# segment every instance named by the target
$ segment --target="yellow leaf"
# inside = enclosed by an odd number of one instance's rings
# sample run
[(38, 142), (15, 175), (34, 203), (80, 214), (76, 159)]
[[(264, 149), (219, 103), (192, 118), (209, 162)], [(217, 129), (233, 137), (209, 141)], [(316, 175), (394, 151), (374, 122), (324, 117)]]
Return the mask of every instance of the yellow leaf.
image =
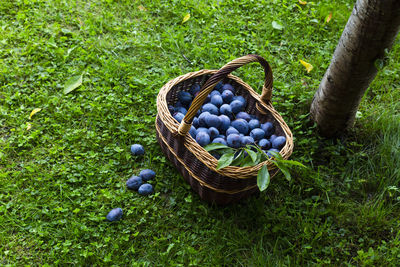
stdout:
[(189, 13), (185, 15), (182, 21), (182, 24), (186, 22), (190, 19), (190, 14)]
[(147, 11), (147, 10), (144, 6), (140, 5), (139, 4), (138, 9), (141, 11)]
[(314, 68), (313, 67), (310, 63), (308, 63), (302, 60), (299, 60), (302, 65), (306, 68), (307, 72), (307, 73), (312, 72), (310, 71)]
[(27, 129), (25, 130), (29, 131), (30, 130), (32, 126), (31, 123), (27, 123)]
[(332, 18), (332, 13), (330, 12), (328, 16), (326, 18), (326, 23), (329, 23)]
[(30, 114), (29, 119), (31, 119), (33, 115), (35, 115), (37, 112), (41, 111), (41, 108), (35, 108), (35, 110), (34, 108)]
[(305, 1), (299, 0), (299, 3), (302, 5), (306, 5), (308, 3)]

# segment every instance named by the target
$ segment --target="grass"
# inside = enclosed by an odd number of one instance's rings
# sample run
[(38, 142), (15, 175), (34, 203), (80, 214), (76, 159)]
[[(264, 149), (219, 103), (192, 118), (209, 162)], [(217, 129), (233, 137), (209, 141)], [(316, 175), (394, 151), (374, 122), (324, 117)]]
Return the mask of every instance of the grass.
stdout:
[[(396, 265), (400, 257), (400, 117), (399, 92), (400, 46), (397, 40), (383, 69), (379, 73), (362, 101), (356, 127), (342, 139), (326, 140), (319, 137), (307, 116), (312, 97), (331, 59), (332, 54), (355, 1), (309, 1), (304, 7), (295, 1), (126, 1), (2, 0), (0, 9), (0, 265), (66, 265), (201, 266), (340, 265)], [(292, 158), (309, 166), (309, 170), (298, 170), (293, 173), (294, 179), (289, 183), (280, 175), (275, 177), (265, 193), (229, 207), (215, 207), (202, 202), (162, 154), (155, 138), (154, 120), (157, 112), (155, 103), (158, 90), (169, 80), (184, 73), (206, 68), (217, 69), (230, 60), (249, 53), (261, 54), (271, 63), (274, 73), (274, 106), (282, 114), (294, 133), (296, 146)], [(142, 197), (125, 189), (125, 180), (145, 167), (156, 170), (155, 195)], [(254, 63), (235, 72), (254, 88), (262, 86), (262, 70)], [(68, 95), (63, 95), (63, 85), (70, 77), (84, 73), (82, 86)], [(123, 207), (124, 219), (112, 224), (104, 220), (108, 211), (115, 207)], [(144, 158), (136, 159), (129, 154), (129, 146), (134, 143), (144, 144), (146, 151)], [(302, 59), (314, 65), (313, 71), (308, 74), (298, 60)], [(29, 114), (35, 108), (43, 109), (29, 120)], [(182, 25), (181, 20), (189, 12), (191, 19)], [(282, 30), (272, 28), (273, 21), (283, 26)], [(329, 24), (324, 21), (331, 11), (333, 15)]]

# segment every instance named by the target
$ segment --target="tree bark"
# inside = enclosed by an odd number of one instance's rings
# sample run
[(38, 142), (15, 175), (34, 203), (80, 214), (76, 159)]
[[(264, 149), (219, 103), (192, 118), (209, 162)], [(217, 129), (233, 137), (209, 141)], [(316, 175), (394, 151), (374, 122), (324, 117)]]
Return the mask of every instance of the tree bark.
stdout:
[(400, 22), (400, 0), (357, 0), (351, 15), (344, 30), (334, 53), (331, 63), (320, 84), (319, 88), (314, 97), (311, 107), (311, 117), (317, 124), (321, 135), (328, 137), (340, 135), (345, 130), (353, 126), (357, 110), (363, 95), (371, 82), (377, 74), (377, 69), (374, 63), (378, 60), (384, 58), (386, 49), (390, 49), (399, 30)]

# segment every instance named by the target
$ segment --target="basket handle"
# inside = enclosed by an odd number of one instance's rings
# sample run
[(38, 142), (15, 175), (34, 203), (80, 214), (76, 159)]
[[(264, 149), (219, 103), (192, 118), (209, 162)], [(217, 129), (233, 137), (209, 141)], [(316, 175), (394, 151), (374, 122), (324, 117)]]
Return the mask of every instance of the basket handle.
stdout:
[(194, 99), (192, 103), (182, 121), (178, 129), (178, 134), (184, 136), (189, 131), (191, 127), (192, 121), (197, 112), (200, 108), (206, 99), (208, 95), (214, 88), (218, 82), (219, 82), (232, 72), (240, 67), (249, 63), (255, 62), (259, 62), (264, 69), (265, 76), (264, 83), (261, 96), (261, 100), (266, 103), (270, 101), (272, 96), (273, 75), (270, 66), (266, 60), (260, 56), (254, 54), (251, 54), (238, 58), (228, 63), (219, 70), (208, 79), (204, 84), (201, 89), (199, 93)]

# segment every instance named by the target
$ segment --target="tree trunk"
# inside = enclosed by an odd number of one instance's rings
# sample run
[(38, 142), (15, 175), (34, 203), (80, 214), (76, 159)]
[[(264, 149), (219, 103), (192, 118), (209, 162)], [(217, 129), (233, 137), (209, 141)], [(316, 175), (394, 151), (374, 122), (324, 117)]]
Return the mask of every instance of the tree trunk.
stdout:
[(375, 65), (376, 60), (383, 59), (385, 55), (385, 50), (391, 47), (399, 30), (400, 22), (400, 0), (357, 0), (352, 13), (343, 32), (335, 51), (330, 65), (323, 78), (318, 90), (315, 95), (311, 107), (311, 117), (317, 124), (322, 136), (331, 137), (339, 135), (345, 130), (353, 126), (357, 110), (363, 95), (371, 82), (377, 74), (377, 69)]

